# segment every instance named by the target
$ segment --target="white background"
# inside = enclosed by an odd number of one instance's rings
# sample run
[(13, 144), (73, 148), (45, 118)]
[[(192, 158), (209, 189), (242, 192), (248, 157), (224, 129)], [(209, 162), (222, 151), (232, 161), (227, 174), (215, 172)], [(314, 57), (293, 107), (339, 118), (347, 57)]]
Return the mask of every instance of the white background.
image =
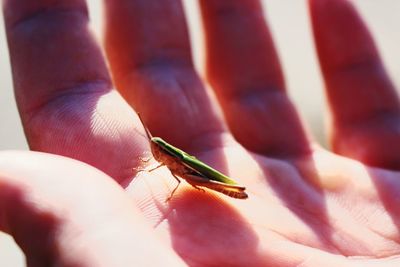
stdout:
[[(324, 136), (324, 116), (328, 112), (324, 107), (323, 87), (312, 41), (306, 1), (290, 0), (264, 0), (264, 7), (267, 19), (271, 27), (283, 66), (290, 95), (316, 138), (320, 142), (325, 144), (326, 140)], [(397, 87), (400, 88), (400, 0), (359, 0), (354, 2), (370, 28), (374, 36), (388, 71)], [(3, 21), (1, 16), (0, 21), (0, 150), (13, 149), (28, 149), (26, 143), (13, 96), (13, 88)], [(202, 33), (200, 19), (196, 0), (183, 0), (186, 10), (191, 33), (194, 55), (199, 72), (202, 70), (202, 62), (203, 48), (201, 39)], [(0, 233), (0, 266), (9, 266), (16, 267), (25, 266), (23, 255), (10, 236)], [(92, 28), (101, 41), (101, 0), (88, 0), (91, 16)]]

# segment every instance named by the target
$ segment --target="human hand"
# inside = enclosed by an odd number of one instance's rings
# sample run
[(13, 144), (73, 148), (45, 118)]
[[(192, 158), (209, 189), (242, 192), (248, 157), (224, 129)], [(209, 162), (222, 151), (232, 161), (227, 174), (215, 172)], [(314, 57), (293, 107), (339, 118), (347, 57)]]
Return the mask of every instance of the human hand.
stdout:
[[(111, 87), (111, 82), (99, 50), (88, 32), (82, 3), (58, 1), (54, 6), (43, 8), (43, 3), (25, 4), (15, 1), (5, 1), (5, 14), (17, 99), (27, 138), (32, 149), (68, 156), (88, 163), (102, 170), (126, 188), (125, 195), (104, 175), (85, 165), (52, 155), (3, 153), (0, 162), (3, 208), (7, 211), (3, 228), (14, 235), (32, 263), (55, 262), (66, 265), (77, 262), (84, 266), (111, 266), (129, 266), (135, 264), (160, 266), (158, 260), (179, 265), (179, 257), (192, 266), (394, 266), (398, 253), (398, 202), (399, 182), (396, 127), (398, 115), (398, 100), (365, 27), (345, 0), (310, 1), (317, 46), (333, 118), (332, 146), (336, 155), (316, 146), (305, 133), (295, 109), (285, 93), (282, 73), (258, 2), (201, 1), (207, 40), (207, 74), (224, 115), (223, 122), (215, 110), (216, 103), (205, 90), (193, 67), (184, 19), (180, 5), (172, 1), (148, 4), (144, 1), (106, 1), (106, 49), (116, 86), (128, 103), (141, 113), (152, 132), (225, 172), (248, 188), (249, 199), (244, 201), (231, 199), (214, 192), (201, 193), (186, 185), (181, 186), (170, 202), (164, 203), (175, 183), (166, 169), (140, 175), (131, 180), (148, 148), (136, 115)], [(46, 233), (35, 238), (53, 241), (58, 252), (33, 250), (32, 237), (26, 230), (28, 220), (20, 217), (27, 210), (35, 233)], [(155, 230), (150, 231), (127, 195), (131, 196)], [(9, 199), (23, 202), (12, 212)], [(114, 235), (101, 235), (108, 229), (120, 230)], [(77, 242), (83, 250), (70, 252)], [(11, 191), (10, 184), (19, 194), (4, 194)], [(166, 242), (159, 244), (154, 235), (161, 237)]]

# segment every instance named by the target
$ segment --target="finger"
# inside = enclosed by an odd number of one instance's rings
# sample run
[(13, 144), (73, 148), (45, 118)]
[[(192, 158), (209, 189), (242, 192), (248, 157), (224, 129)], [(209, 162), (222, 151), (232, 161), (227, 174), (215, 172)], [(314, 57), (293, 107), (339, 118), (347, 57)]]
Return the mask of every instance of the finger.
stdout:
[(135, 1), (124, 0), (120, 1), (106, 1), (106, 49), (116, 85), (122, 94), (133, 107), (140, 113), (153, 134), (161, 136), (170, 142), (184, 149), (190, 148), (189, 150), (198, 149), (202, 145), (193, 145), (195, 141), (201, 139), (210, 140), (210, 136), (219, 135), (222, 128), (206, 92), (194, 69), (192, 60), (188, 35), (182, 4), (179, 0)]
[(28, 266), (173, 266), (184, 266), (180, 260), (170, 248), (161, 244), (147, 226), (139, 211), (121, 188), (107, 176), (93, 168), (73, 160), (42, 153), (26, 152), (1, 152), (0, 157), (0, 229), (12, 235), (26, 255)]
[(374, 42), (366, 26), (351, 3), (346, 0), (328, 0), (318, 1), (310, 0), (309, 3), (316, 45), (333, 119), (332, 136), (332, 146), (336, 152), (362, 161), (375, 166), (399, 169), (400, 165), (400, 136), (398, 129), (400, 122), (400, 110), (399, 101), (392, 83), (385, 70)]
[(16, 97), (25, 132), (31, 149), (64, 155), (84, 161), (101, 169), (119, 181), (132, 176), (132, 168), (140, 152), (140, 147), (131, 140), (135, 135), (133, 124), (135, 117), (129, 107), (117, 93), (112, 90), (111, 83), (104, 59), (97, 44), (88, 28), (88, 14), (84, 0), (64, 1), (51, 1), (5, 0), (3, 6), (7, 36), (9, 47)]
[(280, 65), (269, 30), (264, 20), (261, 5), (258, 0), (244, 1), (206, 1), (200, 1), (205, 28), (207, 56), (207, 73), (209, 80), (215, 91), (224, 113), (229, 126), (236, 139), (246, 147), (256, 152), (281, 157), (291, 156), (309, 152), (308, 142), (297, 113), (287, 95)]

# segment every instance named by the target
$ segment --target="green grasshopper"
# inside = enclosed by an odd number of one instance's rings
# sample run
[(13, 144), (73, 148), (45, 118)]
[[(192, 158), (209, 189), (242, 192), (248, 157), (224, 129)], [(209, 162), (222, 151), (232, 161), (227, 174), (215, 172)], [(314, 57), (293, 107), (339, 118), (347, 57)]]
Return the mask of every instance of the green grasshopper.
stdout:
[(148, 138), (153, 156), (160, 164), (156, 167), (148, 171), (152, 171), (162, 166), (167, 166), (171, 173), (178, 183), (167, 200), (171, 199), (173, 195), (179, 186), (181, 181), (178, 177), (184, 179), (195, 188), (199, 190), (204, 191), (201, 187), (204, 187), (224, 194), (233, 198), (244, 199), (248, 198), (245, 187), (241, 186), (233, 180), (220, 172), (216, 170), (187, 153), (171, 145), (159, 137), (153, 137), (149, 130), (145, 125), (139, 114), (139, 117), (144, 127), (147, 137)]

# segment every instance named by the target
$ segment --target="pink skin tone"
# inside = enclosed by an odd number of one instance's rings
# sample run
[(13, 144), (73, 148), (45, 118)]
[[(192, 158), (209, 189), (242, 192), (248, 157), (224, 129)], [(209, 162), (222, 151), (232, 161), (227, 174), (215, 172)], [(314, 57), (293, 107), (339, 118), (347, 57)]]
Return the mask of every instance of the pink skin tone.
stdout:
[[(319, 147), (307, 134), (296, 110), (286, 94), (282, 70), (258, 1), (200, 0), (206, 40), (206, 75), (217, 98), (212, 98), (194, 69), (183, 9), (179, 1), (105, 0), (105, 54), (88, 29), (88, 19), (85, 2), (81, 0), (55, 1), (3, 0), (3, 8), (17, 102), (27, 139), (33, 152), (0, 152), (0, 229), (12, 235), (25, 253), (29, 266), (238, 266), (398, 266), (400, 251), (400, 172), (399, 100), (385, 71), (370, 33), (352, 4), (346, 0), (308, 0), (316, 46), (324, 79), (332, 120), (330, 137), (333, 153)], [(150, 148), (135, 112), (140, 112), (152, 133), (195, 155), (246, 186), (249, 200), (236, 200), (211, 191), (201, 192), (183, 182), (172, 199), (165, 203), (176, 182), (164, 167), (150, 173), (138, 172)]]

